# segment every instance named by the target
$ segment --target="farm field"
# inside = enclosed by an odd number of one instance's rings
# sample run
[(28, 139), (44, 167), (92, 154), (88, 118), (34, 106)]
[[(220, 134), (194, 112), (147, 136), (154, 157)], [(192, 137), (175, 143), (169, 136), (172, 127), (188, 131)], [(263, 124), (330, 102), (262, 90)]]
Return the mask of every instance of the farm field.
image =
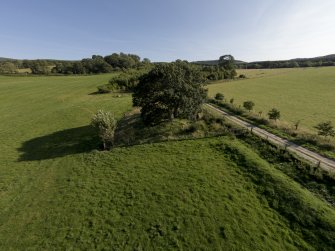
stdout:
[(314, 126), (319, 123), (330, 120), (335, 124), (335, 67), (324, 67), (322, 68), (305, 68), (285, 69), (255, 70), (239, 70), (237, 74), (245, 74), (249, 79), (238, 81), (216, 83), (208, 86), (209, 91), (209, 95), (213, 96), (219, 92), (223, 92), (227, 100), (234, 98), (235, 105), (242, 105), (244, 101), (251, 100), (255, 103), (254, 112), (262, 111), (264, 116), (273, 107), (278, 108), (281, 112), (282, 117), (281, 120), (286, 121), (292, 124), (298, 120), (301, 120), (301, 126), (309, 130), (315, 131)]
[[(335, 229), (335, 210), (272, 166), (236, 139), (222, 137), (139, 145), (130, 147), (116, 148), (109, 152), (97, 152), (98, 140), (89, 124), (91, 116), (99, 109), (111, 110), (118, 118), (131, 109), (131, 97), (128, 93), (116, 98), (112, 94), (94, 95), (97, 86), (106, 83), (112, 74), (92, 76), (42, 77), (0, 77), (0, 245), (0, 250), (51, 250), (55, 249), (104, 250), (209, 250), (252, 250), (313, 250), (322, 247), (330, 249), (334, 234), (330, 229)], [(291, 222), (289, 211), (299, 220), (309, 215), (306, 228)], [(252, 173), (257, 174), (272, 187), (261, 187)], [(292, 207), (285, 214), (277, 208), (287, 204)], [(273, 203), (274, 194), (282, 195), (288, 193), (291, 198), (281, 197)], [(323, 243), (319, 242), (321, 233), (324, 238)], [(241, 84), (250, 80), (231, 83)]]

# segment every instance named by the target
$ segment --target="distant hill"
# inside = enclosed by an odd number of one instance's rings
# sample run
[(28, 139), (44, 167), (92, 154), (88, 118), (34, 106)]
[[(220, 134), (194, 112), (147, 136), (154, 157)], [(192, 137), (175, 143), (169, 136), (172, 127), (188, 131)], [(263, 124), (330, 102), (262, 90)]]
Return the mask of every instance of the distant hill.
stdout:
[(291, 61), (303, 61), (308, 60), (312, 61), (319, 60), (334, 60), (335, 58), (335, 54), (329, 54), (331, 55), (322, 56), (311, 58), (299, 58), (289, 60)]
[[(195, 61), (191, 63), (202, 65), (205, 65), (209, 66), (218, 65), (219, 61), (220, 60), (206, 60), (202, 61)], [(240, 65), (238, 64), (243, 64), (248, 63), (243, 61), (237, 60), (235, 60), (235, 64)]]
[(306, 62), (304, 61), (316, 62), (321, 60), (322, 61), (335, 61), (335, 54), (330, 54), (330, 55), (314, 57), (310, 58), (298, 58), (286, 60), (277, 60), (259, 61), (255, 61), (248, 63), (251, 64), (259, 63), (270, 62), (290, 62), (294, 61), (299, 62)]
[(16, 59), (10, 58), (0, 57), (0, 62), (7, 61), (21, 61), (25, 60), (30, 61), (40, 61), (57, 62), (76, 62), (81, 60), (66, 60), (50, 59)]
[[(247, 68), (251, 69), (258, 68), (280, 68), (303, 67), (308, 67), (331, 66), (335, 66), (335, 54), (330, 54), (330, 55), (314, 57), (312, 58), (298, 58), (286, 60), (260, 61), (247, 62), (236, 60), (235, 62), (238, 68)], [(218, 65), (218, 60), (204, 60), (202, 61), (196, 61), (192, 63), (208, 66)]]
[(16, 59), (14, 59), (8, 58), (0, 57), (0, 62), (3, 61), (12, 61)]

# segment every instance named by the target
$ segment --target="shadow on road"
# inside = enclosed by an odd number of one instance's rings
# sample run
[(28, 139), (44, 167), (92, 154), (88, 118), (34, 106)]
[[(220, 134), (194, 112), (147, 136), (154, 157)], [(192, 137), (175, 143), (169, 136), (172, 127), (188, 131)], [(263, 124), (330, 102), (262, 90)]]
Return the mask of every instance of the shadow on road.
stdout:
[(34, 138), (28, 141), (24, 142), (20, 148), (17, 150), (21, 152), (21, 155), (18, 161), (28, 161), (50, 159), (75, 154), (87, 152), (98, 148), (99, 144), (99, 140), (94, 129), (90, 126), (85, 126), (81, 127), (73, 128), (55, 132), (51, 134), (40, 137)]

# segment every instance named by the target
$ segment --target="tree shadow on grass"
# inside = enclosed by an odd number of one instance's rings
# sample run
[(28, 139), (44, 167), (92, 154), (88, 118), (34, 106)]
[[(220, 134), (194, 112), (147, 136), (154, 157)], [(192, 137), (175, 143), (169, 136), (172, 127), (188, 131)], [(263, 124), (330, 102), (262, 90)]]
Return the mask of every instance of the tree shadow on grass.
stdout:
[(87, 152), (99, 148), (99, 138), (98, 138), (95, 130), (90, 126), (85, 126), (81, 127), (73, 128), (55, 132), (51, 134), (40, 137), (34, 138), (28, 141), (24, 142), (18, 150), (21, 152), (21, 156), (19, 157), (18, 161), (29, 161), (49, 159), (75, 154)]

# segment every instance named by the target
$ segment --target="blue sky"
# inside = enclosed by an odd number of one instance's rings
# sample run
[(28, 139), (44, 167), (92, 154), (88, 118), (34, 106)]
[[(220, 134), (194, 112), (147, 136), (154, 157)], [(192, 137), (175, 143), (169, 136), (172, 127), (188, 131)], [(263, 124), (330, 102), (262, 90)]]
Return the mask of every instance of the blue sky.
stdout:
[(94, 54), (107, 55), (116, 52), (135, 53), (142, 57), (147, 57), (154, 61), (172, 61), (177, 59), (196, 60), (215, 59), (224, 54), (232, 54), (235, 58), (247, 61), (284, 59), (300, 57), (310, 57), (335, 53), (335, 0), (209, 0), (69, 0), (20, 0), (2, 0), (0, 6), (0, 56), (24, 59), (44, 58), (67, 59), (80, 59)]

